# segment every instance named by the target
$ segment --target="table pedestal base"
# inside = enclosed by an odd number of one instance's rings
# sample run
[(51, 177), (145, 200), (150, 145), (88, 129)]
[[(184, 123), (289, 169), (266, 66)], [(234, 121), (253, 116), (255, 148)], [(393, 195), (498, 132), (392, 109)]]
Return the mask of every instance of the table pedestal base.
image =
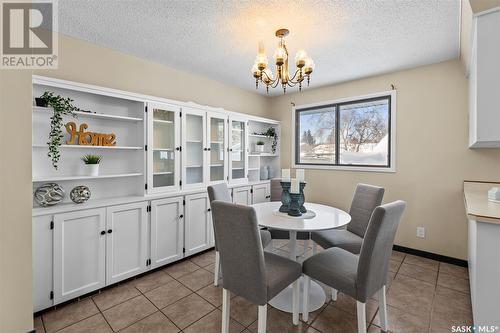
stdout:
[[(323, 288), (317, 283), (311, 279), (311, 285), (309, 291), (310, 295), (309, 308), (309, 312), (315, 311), (321, 308), (325, 304), (326, 298), (325, 292)], [(289, 286), (277, 295), (270, 301), (268, 303), (275, 308), (285, 312), (292, 313), (292, 286)], [(303, 278), (300, 278), (299, 309), (299, 313), (303, 313)]]

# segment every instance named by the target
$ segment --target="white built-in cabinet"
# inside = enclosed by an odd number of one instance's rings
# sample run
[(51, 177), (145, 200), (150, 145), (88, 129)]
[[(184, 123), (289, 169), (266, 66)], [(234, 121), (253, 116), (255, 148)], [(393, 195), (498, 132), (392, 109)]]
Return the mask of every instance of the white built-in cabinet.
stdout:
[(251, 205), (252, 203), (252, 187), (250, 186), (240, 186), (242, 187), (237, 187), (233, 188), (232, 192), (232, 196), (233, 202), (234, 203), (242, 205)]
[(52, 215), (34, 216), (32, 222), (33, 244), (32, 248), (33, 266), (33, 296), (34, 312), (39, 311), (53, 305), (53, 233), (53, 219)]
[(107, 235), (106, 242), (106, 284), (112, 284), (139, 274), (146, 270), (148, 262), (148, 225), (147, 212), (148, 206), (146, 202), (140, 202), (108, 207), (106, 209), (106, 231)]
[(151, 203), (151, 267), (154, 268), (176, 261), (183, 258), (184, 236), (184, 214), (183, 197), (175, 197), (166, 199), (152, 200)]
[(230, 133), (229, 136), (229, 183), (244, 183), (248, 181), (248, 147), (247, 119), (239, 116), (229, 116)]
[(53, 265), (54, 269), (54, 303), (58, 303), (66, 301), (105, 286), (106, 280), (105, 262), (106, 258), (106, 208), (98, 208), (54, 215)]
[(213, 112), (209, 111), (207, 114), (207, 137), (208, 163), (209, 163), (207, 172), (208, 176), (207, 183), (212, 184), (228, 181), (229, 180), (228, 173), (227, 159), (228, 153), (228, 116), (221, 112)]
[(254, 185), (252, 188), (252, 204), (260, 203), (265, 202), (269, 202), (271, 197), (270, 194), (270, 184), (268, 183), (263, 183), (265, 184)]
[(478, 14), (474, 19), (473, 24), (472, 45), (471, 58), (469, 66), (469, 147), (474, 148), (489, 148), (500, 147), (500, 40), (499, 36), (500, 26), (500, 7), (496, 8), (498, 9)]
[(183, 108), (182, 113), (182, 160), (183, 164), (182, 171), (183, 188), (187, 189), (199, 187), (206, 183), (207, 173), (207, 153), (206, 130), (206, 111), (192, 108)]
[(210, 211), (211, 211), (207, 192), (202, 193), (194, 194), (185, 196), (185, 255), (188, 256), (212, 247), (213, 243), (211, 234), (212, 224)]

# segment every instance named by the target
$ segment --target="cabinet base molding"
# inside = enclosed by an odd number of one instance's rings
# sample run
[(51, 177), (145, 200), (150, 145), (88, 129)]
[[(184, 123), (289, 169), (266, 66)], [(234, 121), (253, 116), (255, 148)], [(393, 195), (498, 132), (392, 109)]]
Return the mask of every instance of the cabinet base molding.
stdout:
[(442, 255), (420, 250), (410, 248), (398, 245), (394, 245), (393, 250), (426, 258), (455, 265), (463, 267), (468, 267), (468, 263), (467, 260), (460, 259)]

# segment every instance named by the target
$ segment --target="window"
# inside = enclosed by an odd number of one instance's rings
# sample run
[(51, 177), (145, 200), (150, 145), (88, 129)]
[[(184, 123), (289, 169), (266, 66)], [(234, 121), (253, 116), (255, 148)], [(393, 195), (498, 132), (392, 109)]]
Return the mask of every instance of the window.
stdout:
[(390, 92), (362, 98), (325, 103), (320, 105), (296, 107), (294, 116), (295, 130), (294, 164), (298, 167), (344, 169), (376, 171), (394, 171), (393, 145), (394, 129), (392, 125), (395, 111), (393, 109), (395, 93)]

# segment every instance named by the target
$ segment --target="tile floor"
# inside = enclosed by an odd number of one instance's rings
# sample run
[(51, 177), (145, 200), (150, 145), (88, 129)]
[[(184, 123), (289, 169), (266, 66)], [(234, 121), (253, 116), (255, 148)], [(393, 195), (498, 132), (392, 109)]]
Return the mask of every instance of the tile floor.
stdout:
[[(91, 332), (95, 333), (108, 332), (185, 332), (220, 333), (222, 290), (213, 286), (214, 252), (210, 251), (125, 283), (35, 317), (36, 332)], [(394, 251), (391, 260), (387, 297), (390, 332), (451, 332), (451, 325), (470, 325), (472, 321), (467, 269), (460, 267)], [(353, 299), (339, 292), (337, 302), (328, 300), (321, 309), (311, 314), (309, 322), (300, 322), (298, 326), (293, 326), (290, 314), (268, 307), (268, 332), (340, 332), (345, 333), (356, 332), (356, 305)], [(230, 332), (257, 332), (257, 307), (234, 295), (231, 302), (231, 317)], [(378, 303), (374, 297), (367, 304), (368, 333), (381, 332), (377, 313)], [(278, 241), (278, 251), (287, 256), (287, 245), (285, 241)]]

